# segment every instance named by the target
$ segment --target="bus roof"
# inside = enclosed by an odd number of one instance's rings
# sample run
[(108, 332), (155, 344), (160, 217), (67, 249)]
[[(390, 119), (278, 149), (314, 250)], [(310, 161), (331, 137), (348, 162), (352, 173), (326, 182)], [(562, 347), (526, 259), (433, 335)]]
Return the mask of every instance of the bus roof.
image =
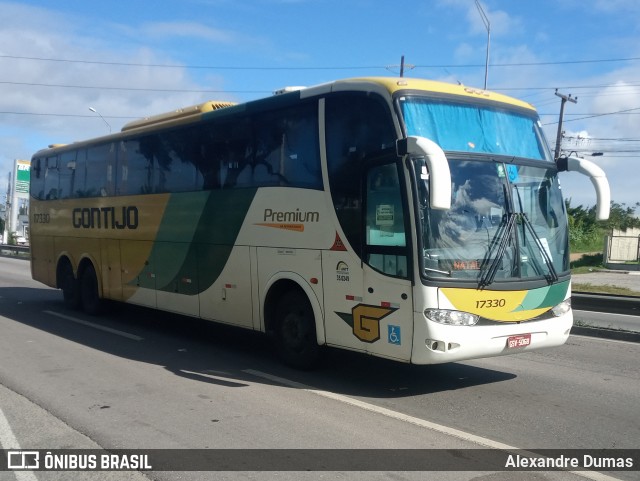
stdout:
[(122, 127), (121, 131), (124, 132), (131, 130), (152, 126), (159, 124), (165, 124), (169, 122), (179, 123), (186, 120), (193, 120), (192, 117), (223, 108), (236, 105), (235, 103), (222, 101), (209, 101), (196, 105), (182, 108), (169, 112), (147, 117), (129, 122)]
[[(303, 99), (338, 91), (377, 91), (382, 94), (387, 93), (392, 96), (406, 92), (407, 94), (416, 93), (450, 95), (470, 99), (480, 99), (487, 101), (505, 104), (535, 112), (535, 108), (531, 104), (502, 94), (457, 84), (453, 84), (437, 81), (403, 77), (364, 77), (338, 80), (323, 84), (306, 88), (298, 87), (294, 89), (283, 89), (276, 91), (279, 95), (258, 99), (242, 104), (224, 101), (208, 101), (197, 105), (181, 108), (173, 111), (147, 117), (129, 122), (122, 127), (121, 132), (115, 133), (106, 137), (117, 137), (123, 133), (130, 133), (134, 131), (154, 130), (193, 122), (215, 111), (235, 106), (240, 107), (244, 110), (244, 105), (268, 105), (272, 102), (279, 103), (276, 97), (285, 97), (293, 99), (293, 95)], [(53, 144), (34, 155), (41, 155), (48, 150), (62, 148), (71, 148), (97, 139), (88, 139), (71, 144)]]
[(343, 84), (364, 83), (368, 82), (379, 85), (386, 90), (392, 95), (402, 91), (421, 91), (426, 93), (445, 94), (475, 99), (479, 98), (506, 104), (534, 111), (536, 110), (531, 104), (508, 96), (479, 88), (472, 87), (459, 84), (454, 84), (431, 80), (401, 77), (364, 77), (336, 81), (335, 84)]

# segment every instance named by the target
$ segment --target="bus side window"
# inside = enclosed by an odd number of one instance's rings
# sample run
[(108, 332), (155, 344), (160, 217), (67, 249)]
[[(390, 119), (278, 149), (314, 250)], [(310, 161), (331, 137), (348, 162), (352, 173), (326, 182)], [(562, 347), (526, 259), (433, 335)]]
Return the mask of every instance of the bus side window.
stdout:
[(77, 151), (76, 160), (76, 164), (73, 182), (73, 192), (70, 197), (76, 198), (80, 198), (89, 196), (86, 190), (86, 173), (87, 149), (82, 149)]
[(107, 161), (109, 156), (109, 152), (111, 144), (104, 144), (88, 148), (87, 150), (87, 162), (85, 186), (85, 193), (87, 197), (104, 196), (107, 192)]
[(250, 178), (253, 150), (250, 124), (246, 116), (210, 125), (212, 130), (209, 151), (207, 158), (208, 165), (203, 169), (206, 185), (213, 187), (230, 188), (251, 186)]
[(363, 241), (362, 223), (362, 195), (360, 183), (364, 158), (394, 145), (396, 134), (391, 113), (386, 103), (379, 97), (362, 93), (338, 93), (326, 97), (326, 119), (325, 123), (327, 160), (331, 195), (337, 217), (350, 245), (358, 255), (362, 255), (361, 249)]
[(76, 172), (76, 150), (62, 153), (60, 157), (59, 176), (59, 198), (69, 198), (74, 197), (74, 187)]
[(370, 168), (367, 178), (367, 210), (366, 223), (367, 245), (384, 246), (406, 246), (402, 198), (397, 173), (397, 167), (393, 164)]
[(32, 166), (30, 180), (30, 192), (33, 197), (37, 199), (44, 199), (44, 177), (45, 159), (41, 158), (34, 158), (32, 161)]
[(170, 132), (160, 135), (162, 146), (165, 154), (164, 163), (159, 163), (160, 170), (159, 175), (160, 186), (159, 191), (168, 192), (179, 192), (192, 191), (196, 189), (197, 170), (196, 165), (200, 161), (201, 128), (197, 127), (191, 127)]
[(322, 188), (322, 179), (319, 154), (319, 147), (317, 115), (317, 102), (300, 105), (298, 108), (285, 110), (282, 128), (283, 146), (282, 144), (283, 158), (282, 174), (292, 186), (314, 188)]
[(54, 156), (46, 158), (46, 167), (44, 187), (45, 197), (46, 200), (54, 200), (59, 198), (59, 179), (58, 156)]
[(397, 167), (394, 163), (371, 168), (367, 173), (366, 182), (366, 216), (365, 220), (367, 263), (376, 269), (389, 275), (400, 277), (408, 277), (407, 257), (405, 252), (406, 244), (406, 238), (404, 212)]
[(237, 177), (237, 185), (258, 187), (265, 186), (284, 186), (322, 189), (322, 180), (319, 151), (319, 138), (317, 118), (317, 102), (310, 102), (296, 106), (258, 114), (253, 117), (253, 149), (247, 150)]
[(121, 175), (123, 183), (122, 188), (122, 194), (149, 194), (154, 192), (155, 179), (154, 176), (154, 158), (152, 153), (147, 151), (151, 148), (148, 145), (148, 136), (141, 139), (133, 139), (125, 141), (126, 157), (126, 175), (125, 179), (125, 170), (121, 167)]

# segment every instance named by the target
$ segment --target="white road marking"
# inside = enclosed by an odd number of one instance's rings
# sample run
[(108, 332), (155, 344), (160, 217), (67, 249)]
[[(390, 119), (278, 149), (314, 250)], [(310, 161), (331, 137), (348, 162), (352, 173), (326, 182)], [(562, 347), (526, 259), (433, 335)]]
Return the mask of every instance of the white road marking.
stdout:
[[(22, 450), (1, 408), (0, 410), (0, 446), (5, 450)], [(17, 481), (37, 481), (37, 478), (32, 471), (14, 471)]]
[(45, 310), (44, 313), (64, 319), (73, 322), (100, 330), (106, 332), (137, 341), (141, 341), (145, 339), (142, 337), (122, 331), (114, 329), (94, 323), (80, 319), (60, 313), (53, 311)]
[[(327, 398), (391, 418), (448, 435), (489, 448), (510, 451), (517, 451), (521, 454), (533, 457), (541, 457), (537, 454), (523, 449), (442, 425), (411, 416), (349, 397), (328, 391), (319, 390), (303, 384), (256, 370), (248, 369), (243, 372), (287, 386), (302, 390)], [(620, 481), (619, 479), (598, 472), (586, 471), (567, 471), (594, 481)]]

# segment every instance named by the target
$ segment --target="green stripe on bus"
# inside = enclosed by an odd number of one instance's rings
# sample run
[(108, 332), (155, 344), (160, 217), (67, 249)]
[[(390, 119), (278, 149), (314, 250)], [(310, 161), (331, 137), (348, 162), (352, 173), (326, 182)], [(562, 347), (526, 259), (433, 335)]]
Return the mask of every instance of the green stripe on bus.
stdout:
[(569, 282), (568, 281), (546, 287), (531, 290), (526, 295), (521, 304), (514, 312), (519, 311), (523, 311), (537, 309), (547, 307), (553, 307), (563, 301), (569, 288)]
[[(162, 258), (163, 271), (156, 274), (156, 285), (158, 290), (194, 295), (205, 291), (216, 281), (226, 264), (248, 211), (256, 193), (257, 188), (246, 188), (227, 191), (217, 190), (205, 192), (206, 196), (204, 203), (200, 193), (174, 194), (170, 200), (157, 237), (163, 240), (154, 244), (152, 258)], [(190, 217), (198, 220), (187, 232), (176, 232), (175, 226), (184, 225), (184, 220)], [(180, 216), (180, 223), (175, 216)], [(175, 242), (168, 241), (173, 238)]]

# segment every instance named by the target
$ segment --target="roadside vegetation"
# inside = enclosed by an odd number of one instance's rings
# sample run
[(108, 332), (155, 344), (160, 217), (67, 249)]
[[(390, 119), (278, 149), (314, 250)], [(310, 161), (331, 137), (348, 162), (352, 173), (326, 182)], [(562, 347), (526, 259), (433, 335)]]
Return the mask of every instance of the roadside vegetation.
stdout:
[[(640, 219), (636, 215), (636, 210), (640, 205), (640, 201), (632, 207), (627, 206), (623, 203), (612, 202), (610, 218), (606, 221), (595, 221), (595, 207), (585, 208), (581, 205), (572, 208), (570, 204), (571, 199), (567, 199), (566, 204), (569, 221), (569, 232), (570, 252), (572, 253), (571, 270), (573, 275), (589, 273), (604, 268), (603, 252), (605, 236), (610, 234), (612, 229), (625, 229), (635, 227), (640, 227)], [(611, 294), (625, 296), (640, 296), (640, 292), (621, 287), (610, 285), (593, 285), (589, 283), (581, 283), (577, 277), (572, 284), (573, 291), (594, 293)]]

